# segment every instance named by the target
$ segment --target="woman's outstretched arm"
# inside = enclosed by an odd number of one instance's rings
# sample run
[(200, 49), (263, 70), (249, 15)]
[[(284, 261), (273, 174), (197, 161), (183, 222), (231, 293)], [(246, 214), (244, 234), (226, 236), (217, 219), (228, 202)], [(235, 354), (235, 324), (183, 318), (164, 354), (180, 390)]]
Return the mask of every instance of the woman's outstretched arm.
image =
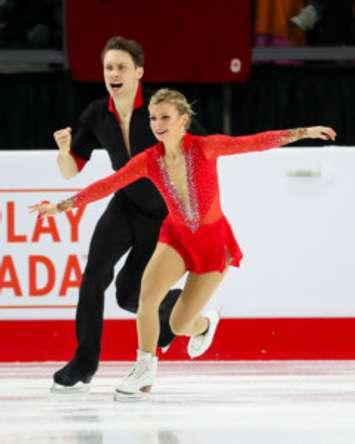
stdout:
[(303, 139), (310, 138), (312, 139), (335, 140), (336, 134), (332, 128), (321, 126), (313, 126), (315, 127), (298, 128), (294, 129), (270, 131), (262, 132), (252, 135), (235, 137), (223, 135), (211, 135), (203, 139), (203, 147), (206, 157), (211, 158), (226, 155), (237, 154), (255, 151), (260, 151), (278, 147), (284, 145)]
[(53, 215), (71, 208), (79, 207), (103, 198), (114, 192), (119, 190), (141, 178), (147, 176), (147, 153), (144, 152), (134, 157), (123, 167), (113, 174), (91, 184), (75, 195), (56, 204), (48, 203), (42, 203), (33, 205), (29, 207), (30, 212), (38, 212), (39, 217), (47, 215)]

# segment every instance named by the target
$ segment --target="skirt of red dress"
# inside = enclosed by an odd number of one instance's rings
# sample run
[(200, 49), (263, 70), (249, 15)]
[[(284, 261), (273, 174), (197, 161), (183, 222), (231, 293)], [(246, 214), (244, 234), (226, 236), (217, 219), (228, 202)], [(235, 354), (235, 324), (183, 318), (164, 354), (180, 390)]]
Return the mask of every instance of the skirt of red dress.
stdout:
[(228, 264), (238, 267), (243, 256), (242, 252), (230, 226), (226, 218), (222, 217), (213, 223), (202, 225), (194, 233), (185, 225), (175, 224), (168, 216), (163, 222), (160, 231), (159, 238), (159, 242), (166, 243), (177, 251), (184, 260), (187, 270), (197, 273), (205, 273), (215, 271), (223, 272)]

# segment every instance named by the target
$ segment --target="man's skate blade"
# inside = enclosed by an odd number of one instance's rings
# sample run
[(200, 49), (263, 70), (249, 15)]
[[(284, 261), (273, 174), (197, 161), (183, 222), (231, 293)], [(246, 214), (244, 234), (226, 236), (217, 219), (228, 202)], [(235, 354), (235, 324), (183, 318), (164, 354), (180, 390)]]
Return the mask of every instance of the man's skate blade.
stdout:
[(50, 390), (51, 393), (60, 394), (77, 394), (88, 393), (90, 389), (90, 384), (79, 381), (79, 382), (72, 386), (65, 386), (58, 384), (54, 382)]

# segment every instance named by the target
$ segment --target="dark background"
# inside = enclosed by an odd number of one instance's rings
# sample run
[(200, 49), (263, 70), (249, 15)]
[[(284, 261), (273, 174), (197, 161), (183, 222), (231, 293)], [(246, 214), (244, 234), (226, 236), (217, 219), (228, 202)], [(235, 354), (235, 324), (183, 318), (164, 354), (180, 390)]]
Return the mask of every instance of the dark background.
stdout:
[[(295, 63), (259, 62), (250, 65), (248, 75), (244, 74), (241, 82), (227, 82), (219, 79), (220, 73), (216, 69), (216, 82), (189, 82), (157, 81), (146, 84), (154, 89), (164, 86), (174, 87), (185, 93), (193, 104), (199, 120), (209, 133), (229, 132), (234, 135), (250, 134), (258, 131), (314, 125), (319, 124), (333, 126), (338, 133), (337, 144), (355, 146), (355, 51), (353, 60), (339, 61), (303, 61)], [(79, 115), (90, 101), (105, 94), (103, 82), (78, 80), (71, 70), (70, 66), (50, 64), (43, 70), (28, 72), (22, 69), (8, 73), (4, 69), (0, 75), (0, 149), (55, 149), (52, 133), (57, 129), (67, 126), (75, 127)], [(0, 33), (0, 56), (2, 50), (23, 48), (28, 49), (52, 49), (65, 52), (68, 43), (66, 26), (59, 23), (61, 1), (40, 0), (48, 8), (41, 11), (47, 11), (45, 25), (38, 28), (33, 19), (30, 23), (31, 33), (19, 34), (18, 28), (6, 35)], [(196, 20), (189, 15), (188, 2), (179, 0), (180, 7), (186, 5), (186, 25), (190, 32), (183, 32), (178, 35), (182, 50), (188, 53), (189, 42), (200, 37), (202, 46), (206, 34), (216, 39), (221, 38), (220, 45), (213, 46), (223, 53), (229, 33), (232, 40), (227, 42), (229, 48), (236, 44), (235, 33), (242, 32), (245, 38), (237, 43), (249, 51), (245, 63), (250, 63), (253, 37), (252, 20), (252, 1), (240, 0), (244, 12), (250, 9), (250, 16), (243, 17), (244, 28), (228, 26), (228, 30), (221, 22), (219, 28), (195, 28)], [(336, 44), (352, 44), (352, 26), (348, 13), (349, 30), (343, 38), (333, 29), (343, 29), (342, 24), (334, 22), (334, 15), (327, 13), (312, 31), (307, 33), (308, 45)], [(90, 48), (89, 34), (82, 34), (88, 11), (88, 6), (79, 17), (70, 15), (70, 19), (82, 44)], [(106, 0), (92, 0), (86, 3), (105, 10), (123, 3)], [(19, 11), (27, 11), (31, 2), (10, 0), (7, 4), (17, 4), (16, 18), (22, 16)], [(156, 52), (164, 61), (166, 41), (157, 32), (156, 37), (161, 40)], [(201, 70), (212, 70), (214, 59), (204, 56), (201, 60)], [(217, 2), (194, 0), (213, 12), (212, 4), (216, 6)], [(103, 22), (101, 37), (113, 35)], [(189, 64), (181, 63), (181, 75), (184, 77)], [(320, 142), (308, 140), (297, 144), (316, 145)], [(200, 57), (194, 44), (190, 57)], [(83, 0), (69, 0), (69, 4), (77, 6)], [(6, 16), (0, 11), (0, 22), (6, 23)], [(93, 65), (99, 62), (99, 54), (94, 54)], [(96, 41), (98, 33), (93, 30), (90, 37)], [(68, 20), (67, 11), (63, 12), (64, 22)], [(167, 18), (174, 20), (172, 12)], [(148, 22), (148, 29), (152, 29), (152, 23)], [(76, 52), (81, 63), (80, 52)], [(225, 14), (231, 13), (225, 7)], [(46, 34), (45, 29), (53, 31)], [(86, 60), (84, 67), (90, 65)]]

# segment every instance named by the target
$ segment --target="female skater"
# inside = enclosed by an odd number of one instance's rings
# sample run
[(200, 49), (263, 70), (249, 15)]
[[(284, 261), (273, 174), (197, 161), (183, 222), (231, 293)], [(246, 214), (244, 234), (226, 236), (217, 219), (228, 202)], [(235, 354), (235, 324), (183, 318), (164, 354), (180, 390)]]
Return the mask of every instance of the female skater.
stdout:
[(143, 274), (137, 319), (138, 343), (137, 361), (128, 375), (116, 389), (115, 399), (125, 396), (139, 396), (150, 389), (154, 382), (157, 368), (156, 350), (159, 333), (158, 308), (166, 293), (185, 273), (189, 273), (182, 293), (171, 314), (170, 323), (173, 332), (177, 335), (191, 336), (188, 347), (190, 356), (194, 356), (194, 349), (209, 348), (218, 322), (218, 315), (214, 312), (202, 317), (201, 312), (224, 277), (229, 265), (238, 266), (242, 258), (242, 254), (230, 226), (221, 209), (216, 162), (219, 156), (265, 150), (306, 138), (320, 138), (326, 140), (334, 140), (336, 135), (333, 129), (323, 126), (264, 132), (249, 136), (233, 137), (224, 135), (194, 136), (186, 131), (193, 112), (185, 97), (175, 90), (162, 89), (152, 96), (149, 107), (151, 128), (159, 143), (135, 156), (123, 167), (113, 174), (88, 186), (77, 194), (57, 204), (40, 203), (30, 207), (30, 211), (38, 211), (40, 217), (55, 214), (102, 198), (142, 178), (148, 178), (154, 183), (165, 200), (169, 212), (161, 227), (158, 244)]

